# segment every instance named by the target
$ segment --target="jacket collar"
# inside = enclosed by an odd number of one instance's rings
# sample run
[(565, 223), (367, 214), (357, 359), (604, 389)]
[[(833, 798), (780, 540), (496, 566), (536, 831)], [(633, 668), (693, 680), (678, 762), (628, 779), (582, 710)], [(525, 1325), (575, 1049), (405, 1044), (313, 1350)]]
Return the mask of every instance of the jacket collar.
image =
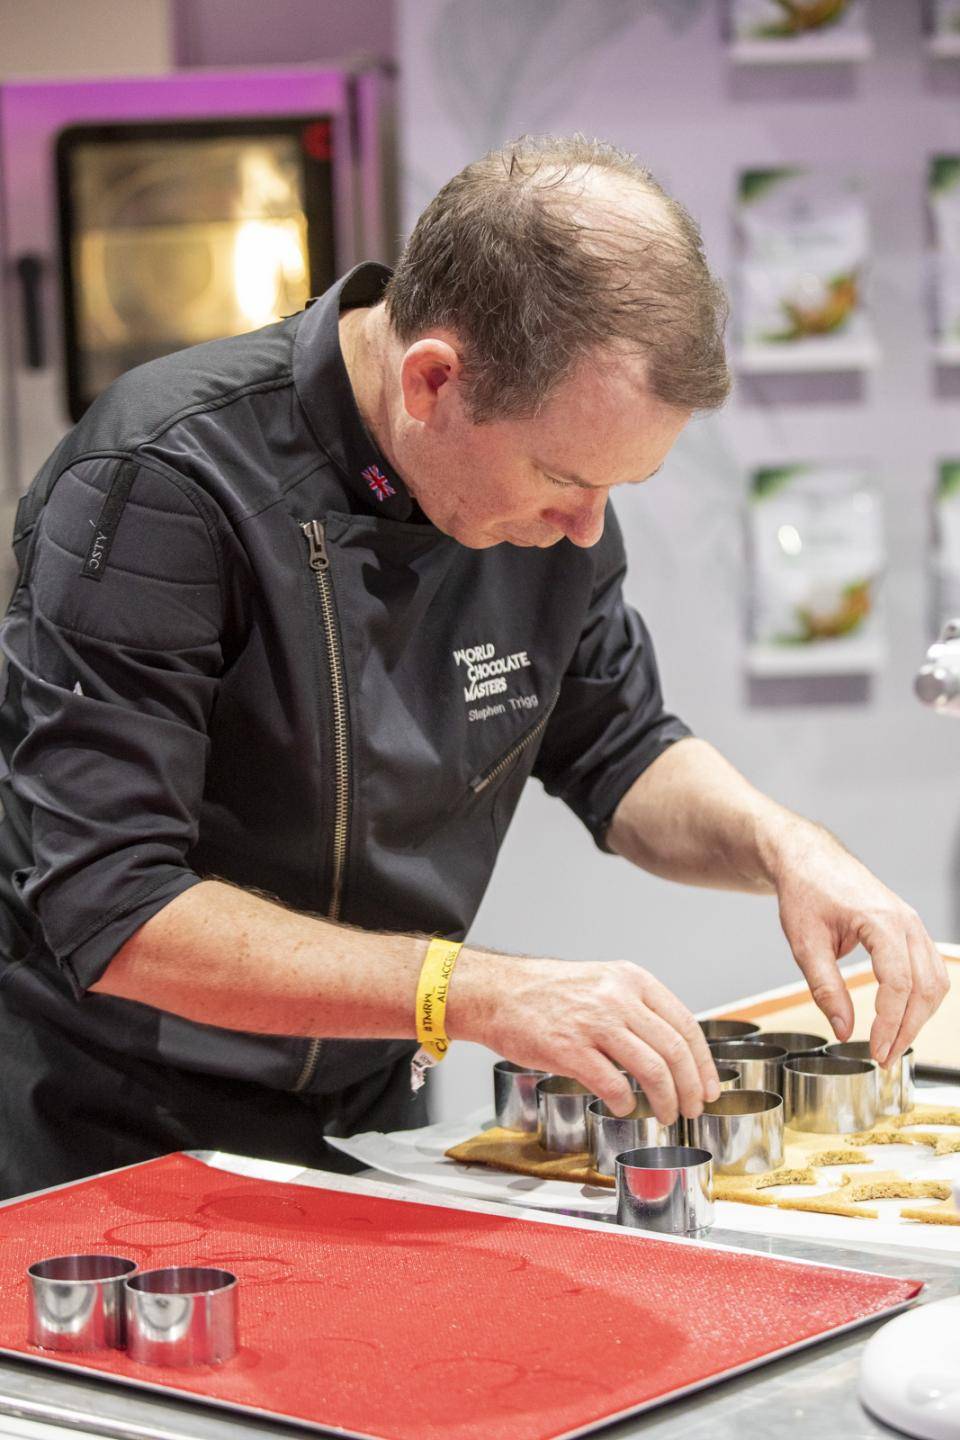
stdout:
[(367, 263), (357, 266), (310, 305), (300, 319), (294, 347), (293, 376), (297, 396), (316, 441), (340, 471), (349, 488), (372, 512), (404, 522), (413, 516), (415, 506), (410, 493), (366, 429), (356, 403), (340, 347), (338, 325), (342, 310), (378, 304), (392, 271), (377, 263)]

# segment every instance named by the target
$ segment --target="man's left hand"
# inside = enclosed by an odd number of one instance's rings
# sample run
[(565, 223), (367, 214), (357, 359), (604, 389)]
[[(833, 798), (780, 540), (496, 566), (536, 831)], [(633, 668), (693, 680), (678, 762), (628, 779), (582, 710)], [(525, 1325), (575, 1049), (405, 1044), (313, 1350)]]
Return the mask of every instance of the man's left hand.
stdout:
[(861, 944), (868, 951), (879, 985), (870, 1039), (871, 1053), (881, 1065), (893, 1064), (901, 1057), (950, 989), (945, 966), (916, 912), (877, 879), (829, 833), (808, 821), (797, 821), (785, 838), (775, 879), (782, 927), (815, 1001), (826, 1016), (839, 1040), (846, 1040), (853, 1029), (853, 1007), (837, 963)]

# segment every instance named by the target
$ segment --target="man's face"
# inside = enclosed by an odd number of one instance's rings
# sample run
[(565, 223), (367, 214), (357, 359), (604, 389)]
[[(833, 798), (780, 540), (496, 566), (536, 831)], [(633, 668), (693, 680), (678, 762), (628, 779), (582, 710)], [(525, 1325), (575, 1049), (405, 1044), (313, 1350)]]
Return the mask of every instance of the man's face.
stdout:
[(646, 394), (640, 362), (608, 359), (603, 365), (587, 362), (557, 390), (536, 418), (472, 424), (467, 415), (454, 383), (442, 382), (424, 419), (403, 424), (398, 432), (397, 464), (423, 511), (438, 528), (469, 548), (485, 548), (504, 542), (519, 546), (548, 547), (565, 538), (578, 546), (591, 547), (602, 535), (607, 497), (617, 486), (643, 482), (658, 470), (690, 415)]

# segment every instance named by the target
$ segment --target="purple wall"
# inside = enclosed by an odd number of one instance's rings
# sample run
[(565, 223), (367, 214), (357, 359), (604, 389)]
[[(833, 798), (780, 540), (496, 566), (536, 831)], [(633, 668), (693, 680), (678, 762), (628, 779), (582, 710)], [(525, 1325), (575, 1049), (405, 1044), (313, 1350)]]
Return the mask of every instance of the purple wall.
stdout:
[(270, 0), (269, 4), (251, 5), (248, 0), (173, 0), (173, 62), (178, 66), (259, 65), (320, 60), (338, 60), (359, 54), (391, 60), (395, 53), (394, 0)]

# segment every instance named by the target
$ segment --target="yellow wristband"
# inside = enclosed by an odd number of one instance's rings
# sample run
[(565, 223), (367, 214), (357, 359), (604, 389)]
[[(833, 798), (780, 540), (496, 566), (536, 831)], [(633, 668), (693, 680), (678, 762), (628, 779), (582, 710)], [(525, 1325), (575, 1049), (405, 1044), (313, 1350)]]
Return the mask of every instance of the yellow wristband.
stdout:
[(450, 977), (462, 946), (461, 942), (434, 939), (429, 943), (418, 981), (416, 1000), (416, 1029), (418, 1042), (435, 1063), (443, 1059), (450, 1046), (445, 1030), (445, 1017)]

